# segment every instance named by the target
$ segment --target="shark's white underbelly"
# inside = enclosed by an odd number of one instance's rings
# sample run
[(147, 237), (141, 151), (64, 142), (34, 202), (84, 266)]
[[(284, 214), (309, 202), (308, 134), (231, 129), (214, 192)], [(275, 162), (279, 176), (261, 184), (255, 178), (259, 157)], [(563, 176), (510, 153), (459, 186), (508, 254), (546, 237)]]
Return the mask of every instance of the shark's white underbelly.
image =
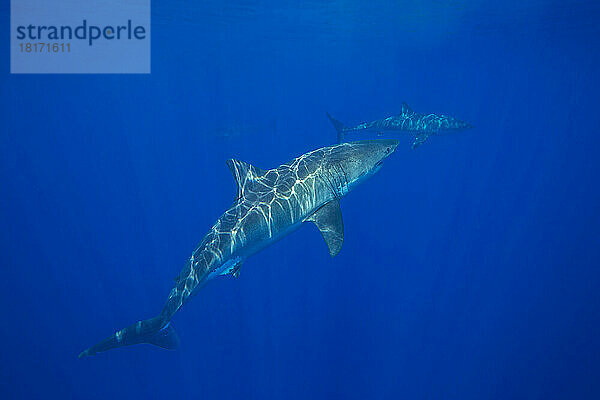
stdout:
[(217, 276), (222, 275), (226, 275), (233, 272), (235, 268), (242, 260), (241, 256), (237, 256), (231, 258), (227, 260), (214, 270), (208, 275), (207, 279), (212, 279)]

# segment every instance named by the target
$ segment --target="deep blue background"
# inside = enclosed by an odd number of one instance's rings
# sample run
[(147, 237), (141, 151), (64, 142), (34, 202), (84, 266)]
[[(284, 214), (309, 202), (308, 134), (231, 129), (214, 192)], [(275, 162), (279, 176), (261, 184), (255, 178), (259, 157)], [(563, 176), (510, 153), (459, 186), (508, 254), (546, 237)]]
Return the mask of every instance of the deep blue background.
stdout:
[[(0, 394), (1, 398), (186, 399), (348, 398), (515, 399), (600, 398), (600, 264), (599, 111), (600, 6), (594, 1), (429, 2), (332, 1), (328, 2), (242, 2), (153, 0), (152, 75), (9, 75), (8, 2), (0, 4), (3, 28), (0, 98), (0, 302)], [(238, 280), (229, 277), (213, 281), (173, 319), (183, 346), (173, 353), (142, 344), (78, 361), (77, 353), (119, 328), (158, 313), (178, 271), (216, 218), (231, 204), (236, 188), (224, 161), (232, 156), (269, 169), (307, 151), (333, 143), (336, 134), (325, 117), (325, 110), (350, 124), (398, 113), (403, 100), (417, 111), (447, 113), (475, 124), (475, 130), (433, 139), (413, 152), (407, 136), (379, 174), (342, 200), (346, 239), (340, 255), (331, 260), (316, 227), (307, 226), (245, 262)]]

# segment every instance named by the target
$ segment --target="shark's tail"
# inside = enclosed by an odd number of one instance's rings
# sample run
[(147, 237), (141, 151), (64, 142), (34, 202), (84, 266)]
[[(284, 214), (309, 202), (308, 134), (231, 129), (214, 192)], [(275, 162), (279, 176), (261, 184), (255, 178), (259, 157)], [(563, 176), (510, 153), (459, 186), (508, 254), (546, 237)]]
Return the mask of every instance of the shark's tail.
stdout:
[(327, 116), (333, 125), (337, 132), (337, 142), (342, 144), (345, 140), (345, 132), (347, 128), (343, 123), (338, 120), (334, 118), (328, 113), (326, 113)]
[(93, 346), (85, 350), (79, 354), (79, 358), (94, 355), (99, 352), (103, 352), (115, 348), (142, 343), (149, 343), (167, 349), (173, 349), (179, 346), (179, 339), (177, 334), (168, 321), (165, 324), (164, 317), (159, 316), (141, 321), (131, 325), (119, 331)]

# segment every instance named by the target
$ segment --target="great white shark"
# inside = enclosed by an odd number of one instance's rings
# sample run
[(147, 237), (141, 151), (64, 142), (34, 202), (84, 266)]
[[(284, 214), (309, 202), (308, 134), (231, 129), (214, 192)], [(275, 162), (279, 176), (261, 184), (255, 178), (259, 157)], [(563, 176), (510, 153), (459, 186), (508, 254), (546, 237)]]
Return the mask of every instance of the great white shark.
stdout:
[(406, 103), (402, 103), (402, 108), (400, 114), (374, 121), (361, 123), (357, 125), (349, 127), (334, 118), (328, 112), (327, 115), (338, 134), (338, 143), (342, 143), (345, 139), (347, 133), (361, 132), (365, 131), (381, 134), (385, 132), (407, 132), (415, 135), (412, 147), (414, 149), (426, 141), (429, 136), (439, 134), (443, 132), (459, 131), (472, 128), (471, 124), (443, 114), (425, 114), (414, 112)]
[(298, 228), (304, 222), (315, 223), (327, 245), (331, 256), (337, 255), (341, 249), (344, 236), (343, 224), (339, 201), (341, 197), (377, 172), (386, 158), (394, 152), (398, 144), (398, 140), (368, 140), (334, 145), (312, 151), (274, 169), (263, 170), (244, 162), (232, 159), (226, 161), (237, 183), (237, 194), (232, 206), (219, 218), (194, 251), (177, 278), (161, 312), (155, 317), (139, 321), (119, 331), (80, 353), (80, 358), (120, 347), (147, 342), (169, 350), (178, 346), (179, 339), (170, 321), (175, 313), (185, 304), (210, 280), (217, 276), (230, 274), (237, 278), (244, 260)]

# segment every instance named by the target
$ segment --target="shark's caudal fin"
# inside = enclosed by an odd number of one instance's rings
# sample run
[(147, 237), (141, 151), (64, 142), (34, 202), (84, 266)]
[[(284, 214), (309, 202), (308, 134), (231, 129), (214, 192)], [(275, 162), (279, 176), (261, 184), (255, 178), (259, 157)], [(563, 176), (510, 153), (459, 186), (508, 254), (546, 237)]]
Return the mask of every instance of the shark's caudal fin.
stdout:
[(326, 113), (327, 116), (333, 125), (337, 132), (337, 140), (338, 144), (344, 142), (345, 140), (345, 131), (347, 128), (343, 123), (339, 121), (334, 118), (328, 113)]
[(163, 324), (163, 319), (160, 316), (138, 322), (117, 332), (113, 335), (80, 353), (79, 358), (94, 355), (99, 352), (103, 352), (114, 348), (143, 343), (149, 343), (165, 349), (175, 349), (179, 344), (179, 339), (174, 329), (169, 323)]

